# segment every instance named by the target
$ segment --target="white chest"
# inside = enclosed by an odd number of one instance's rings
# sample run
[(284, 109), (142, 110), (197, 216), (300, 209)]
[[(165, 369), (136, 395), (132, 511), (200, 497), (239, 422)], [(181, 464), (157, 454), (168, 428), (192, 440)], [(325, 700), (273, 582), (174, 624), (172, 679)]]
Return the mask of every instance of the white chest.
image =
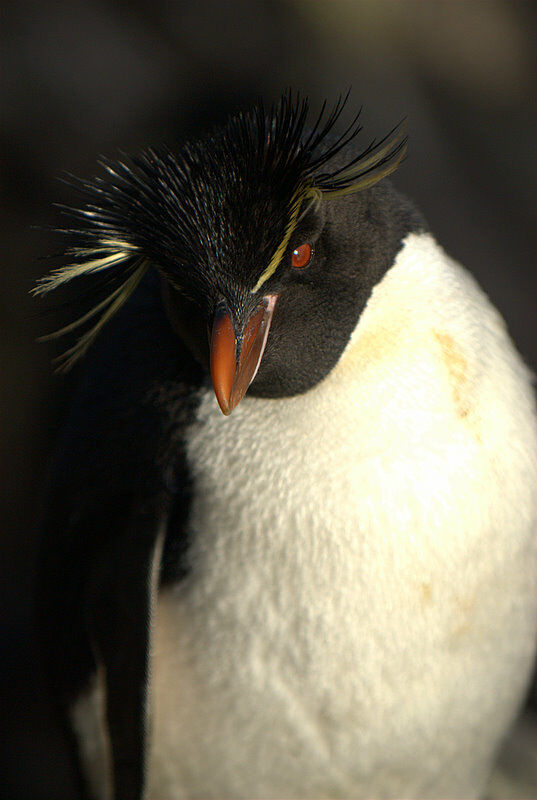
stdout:
[[(531, 661), (534, 612), (531, 453), (524, 443), (531, 429), (529, 411), (513, 423), (509, 396), (529, 393), (521, 368), (504, 364), (515, 358), (506, 342), (485, 341), (483, 359), (496, 360), (497, 384), (478, 377), (482, 366), (468, 346), (473, 324), (454, 332), (449, 307), (444, 316), (433, 308), (416, 327), (404, 296), (386, 310), (394, 278), (389, 272), (368, 307), (340, 363), (325, 381), (306, 395), (279, 401), (245, 399), (228, 420), (222, 417), (212, 396), (204, 396), (189, 439), (188, 455), (195, 480), (195, 497), (190, 520), (192, 574), (182, 585), (163, 594), (159, 604), (154, 647), (154, 734), (149, 796), (317, 797), (418, 796), (473, 796), (479, 791), (493, 751), (516, 706)], [(489, 308), (473, 286), (477, 316)]]

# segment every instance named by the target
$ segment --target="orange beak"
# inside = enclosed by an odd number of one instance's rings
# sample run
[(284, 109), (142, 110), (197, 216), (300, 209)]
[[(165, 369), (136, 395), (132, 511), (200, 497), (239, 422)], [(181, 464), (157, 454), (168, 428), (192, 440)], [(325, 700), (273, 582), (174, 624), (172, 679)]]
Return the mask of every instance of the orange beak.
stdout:
[(247, 321), (241, 338), (237, 337), (228, 307), (223, 300), (216, 309), (210, 345), (210, 361), (212, 382), (217, 400), (224, 415), (229, 415), (242, 399), (258, 370), (265, 347), (278, 295), (267, 295)]

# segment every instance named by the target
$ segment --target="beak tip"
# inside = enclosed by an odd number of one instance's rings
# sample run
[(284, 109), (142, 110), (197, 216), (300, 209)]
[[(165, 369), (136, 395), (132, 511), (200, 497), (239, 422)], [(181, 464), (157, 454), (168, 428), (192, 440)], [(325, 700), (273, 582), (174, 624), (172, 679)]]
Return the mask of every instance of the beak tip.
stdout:
[(224, 416), (229, 416), (233, 409), (230, 393), (223, 392), (215, 389), (215, 396), (219, 407), (221, 411)]
[(242, 394), (238, 396), (232, 392), (230, 393), (229, 397), (219, 392), (215, 393), (218, 404), (221, 411), (224, 416), (230, 416), (233, 411), (240, 401)]

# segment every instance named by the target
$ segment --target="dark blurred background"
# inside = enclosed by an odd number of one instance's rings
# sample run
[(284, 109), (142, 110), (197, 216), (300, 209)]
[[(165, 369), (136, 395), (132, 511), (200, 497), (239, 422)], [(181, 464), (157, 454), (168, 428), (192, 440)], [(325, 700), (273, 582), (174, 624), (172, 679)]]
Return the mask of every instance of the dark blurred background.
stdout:
[[(537, 364), (535, 325), (535, 268), (536, 126), (535, 103), (537, 3), (512, 0), (427, 0), (195, 0), (191, 2), (83, 0), (4, 0), (2, 7), (2, 260), (0, 271), (1, 518), (0, 717), (0, 797), (9, 800), (71, 800), (74, 791), (63, 750), (39, 688), (30, 634), (31, 580), (36, 550), (34, 526), (41, 482), (74, 378), (54, 376), (49, 360), (59, 349), (35, 342), (36, 336), (56, 328), (70, 312), (43, 315), (43, 305), (27, 294), (38, 276), (51, 267), (62, 244), (46, 227), (61, 222), (52, 202), (74, 202), (72, 191), (56, 180), (65, 170), (87, 178), (94, 174), (98, 157), (191, 136), (261, 96), (269, 103), (290, 86), (310, 95), (314, 109), (352, 87), (348, 116), (363, 104), (363, 144), (384, 134), (405, 115), (409, 115), (410, 153), (395, 178), (396, 184), (416, 201), (443, 247), (472, 271), (503, 314), (521, 353), (534, 369)], [(496, 782), (491, 797), (535, 797), (535, 748), (530, 746), (533, 718), (528, 711), (504, 749), (503, 764), (515, 783)]]

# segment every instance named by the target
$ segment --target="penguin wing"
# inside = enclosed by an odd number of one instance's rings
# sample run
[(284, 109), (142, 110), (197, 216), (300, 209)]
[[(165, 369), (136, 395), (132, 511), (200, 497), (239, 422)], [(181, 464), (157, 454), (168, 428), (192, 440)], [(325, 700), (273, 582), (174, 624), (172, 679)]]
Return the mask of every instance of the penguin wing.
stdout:
[[(123, 798), (142, 797), (146, 759), (149, 657), (151, 618), (156, 593), (161, 541), (166, 518), (165, 505), (157, 497), (153, 503), (118, 503), (118, 498), (110, 499), (70, 524), (63, 514), (54, 513), (59, 503), (52, 503), (44, 525), (38, 584), (39, 630), (46, 671), (65, 729), (69, 728), (73, 706), (97, 670), (104, 682), (106, 702), (106, 721), (115, 796)], [(79, 786), (83, 797), (87, 792), (79, 760), (75, 731), (67, 730)], [(106, 534), (106, 539), (95, 535), (97, 530)]]
[(86, 583), (86, 607), (88, 631), (97, 664), (104, 677), (108, 737), (110, 744), (109, 762), (112, 768), (113, 797), (134, 800), (143, 796), (147, 758), (151, 622), (156, 596), (161, 547), (166, 514), (156, 503), (137, 507), (116, 515), (112, 520), (115, 535), (95, 560)]
[(96, 673), (104, 680), (109, 764), (116, 798), (128, 800), (143, 796), (147, 735), (149, 658), (152, 614), (158, 586), (162, 546), (171, 516), (176, 551), (182, 532), (176, 522), (185, 518), (182, 508), (186, 497), (181, 484), (186, 474), (182, 444), (182, 428), (191, 418), (194, 405), (192, 379), (198, 374), (165, 319), (160, 302), (148, 302), (146, 289), (118, 320), (106, 342), (95, 350), (74, 402), (58, 448), (45, 497), (36, 593), (37, 631), (46, 676), (71, 747), (81, 796), (88, 797), (88, 788), (81, 769), (76, 736), (70, 722), (75, 701), (82, 696)]

